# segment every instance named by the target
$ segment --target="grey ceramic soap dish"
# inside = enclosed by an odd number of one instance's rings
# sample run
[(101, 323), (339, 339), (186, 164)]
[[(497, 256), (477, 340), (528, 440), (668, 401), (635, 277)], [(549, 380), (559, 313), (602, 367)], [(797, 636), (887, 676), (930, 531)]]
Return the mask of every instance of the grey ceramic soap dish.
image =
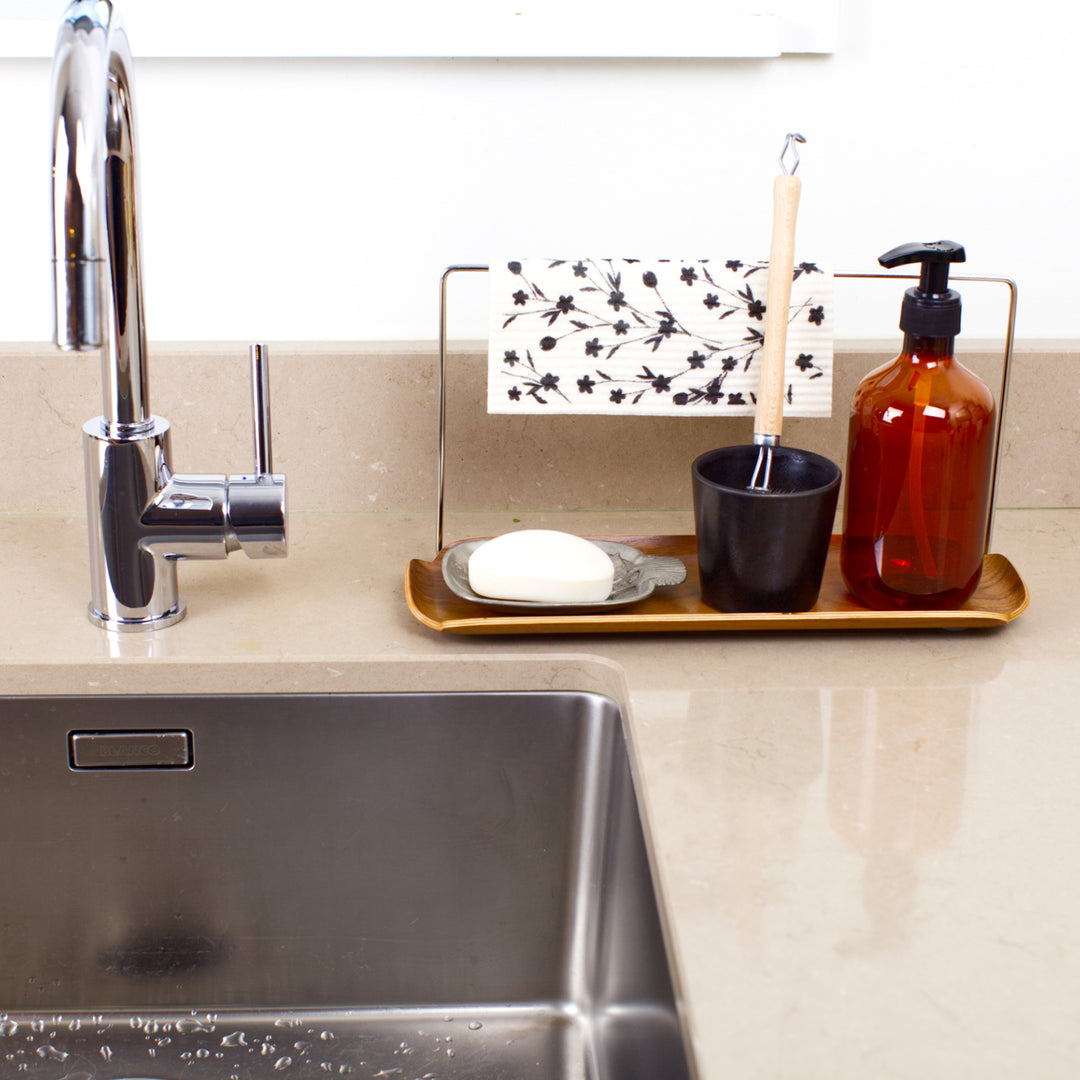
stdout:
[(658, 587), (682, 584), (687, 573), (684, 563), (676, 557), (646, 555), (634, 547), (613, 541), (598, 539), (590, 540), (610, 557), (614, 566), (614, 580), (611, 594), (603, 602), (559, 603), (495, 599), (479, 595), (469, 587), (468, 560), (472, 552), (485, 543), (485, 538), (460, 541), (447, 548), (442, 561), (442, 575), (447, 586), (458, 597), (478, 604), (520, 611), (602, 611), (634, 603), (650, 595)]

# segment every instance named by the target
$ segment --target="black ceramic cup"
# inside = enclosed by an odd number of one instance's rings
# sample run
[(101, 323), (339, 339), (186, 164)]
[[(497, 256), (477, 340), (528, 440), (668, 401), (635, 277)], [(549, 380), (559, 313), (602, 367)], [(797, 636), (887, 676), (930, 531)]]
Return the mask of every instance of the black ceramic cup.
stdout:
[(819, 596), (839, 493), (841, 469), (822, 455), (789, 447), (774, 446), (769, 493), (748, 490), (760, 448), (754, 445), (737, 445), (709, 451), (694, 461), (692, 476), (701, 596), (706, 604), (723, 612), (799, 612), (813, 608)]

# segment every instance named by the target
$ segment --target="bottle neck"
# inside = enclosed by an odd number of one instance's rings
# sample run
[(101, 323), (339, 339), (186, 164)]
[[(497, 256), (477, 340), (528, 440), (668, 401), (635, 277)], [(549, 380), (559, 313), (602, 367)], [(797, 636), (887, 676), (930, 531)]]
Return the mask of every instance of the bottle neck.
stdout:
[(940, 362), (951, 360), (953, 356), (955, 337), (929, 337), (911, 333), (904, 333), (902, 353), (916, 362)]

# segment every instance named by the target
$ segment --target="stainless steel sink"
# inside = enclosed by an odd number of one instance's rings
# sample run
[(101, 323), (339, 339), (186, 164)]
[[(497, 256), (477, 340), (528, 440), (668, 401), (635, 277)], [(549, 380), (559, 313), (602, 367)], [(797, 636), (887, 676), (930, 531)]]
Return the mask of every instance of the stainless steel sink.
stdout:
[(0, 698), (0, 1074), (46, 1080), (238, 1080), (345, 1077), (393, 1080), (686, 1080), (689, 1075), (618, 707), (604, 696), (561, 693), (67, 698)]

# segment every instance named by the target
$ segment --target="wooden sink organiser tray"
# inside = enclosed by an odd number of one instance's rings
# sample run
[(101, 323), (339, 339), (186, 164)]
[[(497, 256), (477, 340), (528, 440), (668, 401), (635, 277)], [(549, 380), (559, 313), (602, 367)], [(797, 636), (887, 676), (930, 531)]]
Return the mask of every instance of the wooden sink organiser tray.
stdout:
[(637, 548), (647, 554), (679, 557), (687, 567), (687, 578), (681, 585), (659, 588), (649, 596), (623, 608), (607, 612), (520, 612), (491, 607), (458, 597), (444, 582), (441, 565), (445, 550), (434, 561), (412, 560), (408, 565), (405, 584), (408, 606), (418, 620), (435, 630), (463, 634), (511, 634), (566, 633), (835, 630), (970, 628), (1001, 626), (1020, 615), (1029, 603), (1028, 590), (1008, 559), (995, 553), (985, 556), (982, 576), (977, 590), (965, 605), (956, 610), (883, 612), (865, 608), (850, 597), (841, 578), (839, 566), (839, 536), (833, 536), (818, 603), (811, 611), (796, 613), (723, 613), (706, 606), (700, 597), (695, 536), (603, 536)]
[[(439, 366), (440, 415), (435, 559), (428, 561), (413, 558), (406, 569), (405, 589), (408, 608), (421, 623), (437, 631), (471, 635), (725, 631), (884, 630), (997, 628), (1017, 618), (1029, 604), (1029, 591), (1010, 561), (1001, 554), (986, 553), (979, 585), (972, 597), (958, 609), (935, 611), (883, 611), (867, 609), (852, 598), (843, 582), (839, 565), (839, 536), (832, 537), (818, 603), (810, 611), (794, 613), (727, 613), (714, 610), (701, 600), (695, 536), (691, 535), (657, 536), (628, 535), (593, 537), (631, 545), (648, 555), (677, 556), (687, 566), (687, 579), (680, 585), (657, 588), (652, 594), (632, 604), (609, 611), (514, 611), (465, 599), (452, 592), (442, 575), (442, 562), (447, 550), (443, 545), (445, 435), (446, 297), (448, 276), (460, 272), (487, 272), (485, 266), (452, 266), (443, 273), (440, 315)], [(998, 429), (990, 514), (991, 522), (1015, 323), (1016, 285), (1008, 278), (958, 277), (957, 281), (991, 281), (1009, 287), (1009, 308), (998, 410)], [(835, 277), (916, 280), (907, 274), (836, 274)]]

